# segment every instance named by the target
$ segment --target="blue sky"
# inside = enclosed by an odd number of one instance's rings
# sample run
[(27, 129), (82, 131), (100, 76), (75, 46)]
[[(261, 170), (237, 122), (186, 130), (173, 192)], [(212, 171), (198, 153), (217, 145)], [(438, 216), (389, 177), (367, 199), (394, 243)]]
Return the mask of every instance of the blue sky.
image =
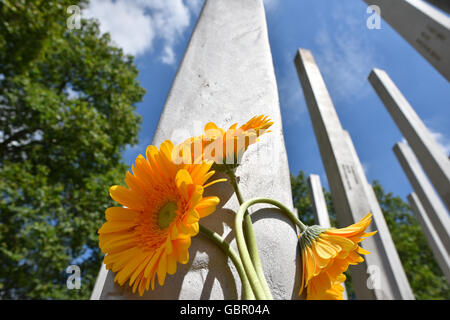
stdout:
[[(385, 69), (448, 154), (450, 150), (450, 89), (448, 81), (442, 76), (398, 34), (385, 22), (381, 20), (381, 29), (367, 29), (366, 20), (371, 15), (366, 12), (367, 6), (363, 0), (320, 0), (310, 1), (288, 0), (265, 0), (269, 36), (278, 86), (285, 138), (290, 170), (295, 175), (301, 170), (321, 175), (323, 185), (327, 186), (326, 178), (312, 126), (293, 62), (298, 47), (311, 50), (322, 73), (344, 129), (349, 131), (369, 181), (379, 180), (386, 190), (405, 198), (412, 189), (392, 151), (393, 144), (402, 140), (401, 134), (366, 78), (373, 67)], [(139, 153), (144, 154), (146, 146), (151, 143), (165, 100), (203, 4), (203, 0), (91, 0), (91, 6), (82, 13), (87, 17), (95, 17), (100, 20), (102, 31), (111, 33), (112, 39), (126, 52), (136, 56), (135, 61), (139, 71), (138, 79), (147, 92), (142, 102), (137, 105), (137, 111), (143, 118), (142, 130), (139, 135), (139, 144), (127, 148), (124, 152), (124, 162), (131, 164)]]

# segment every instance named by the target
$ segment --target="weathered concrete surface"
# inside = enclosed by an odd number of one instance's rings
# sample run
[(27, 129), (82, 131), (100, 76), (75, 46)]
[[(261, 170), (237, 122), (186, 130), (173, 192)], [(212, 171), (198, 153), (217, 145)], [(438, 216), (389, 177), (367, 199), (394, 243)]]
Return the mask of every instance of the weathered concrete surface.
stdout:
[(414, 152), (425, 172), (449, 210), (450, 210), (450, 161), (444, 150), (436, 141), (430, 132), (409, 103), (385, 71), (378, 69), (373, 69), (369, 76), (369, 80), (401, 132)]
[[(378, 230), (378, 234), (365, 240), (363, 246), (372, 253), (366, 256), (364, 262), (350, 269), (357, 298), (362, 299), (414, 299), (412, 292), (400, 262), (379, 206), (374, 197), (368, 190), (368, 182), (361, 170), (362, 166), (356, 154), (353, 150), (343, 129), (319, 69), (310, 51), (299, 49), (295, 62), (305, 98), (309, 111), (331, 192), (339, 225), (344, 226), (352, 224), (360, 220), (369, 212), (373, 212), (373, 222), (367, 231)], [(372, 275), (368, 280), (367, 272)]]
[(332, 227), (330, 221), (325, 198), (323, 192), (322, 185), (320, 181), (320, 177), (316, 174), (312, 174), (308, 177), (308, 181), (309, 193), (310, 197), (315, 218), (315, 223), (324, 227), (328, 228)]
[(408, 195), (408, 200), (415, 215), (419, 222), (435, 258), (443, 273), (446, 278), (448, 283), (450, 283), (450, 257), (438, 235), (433, 226), (428, 216), (417, 195), (414, 192)]
[(374, 222), (376, 223), (379, 237), (388, 254), (387, 258), (393, 270), (399, 284), (403, 289), (405, 294), (411, 294), (407, 299), (414, 299), (412, 291), (405, 273), (399, 256), (396, 249), (387, 224), (384, 218), (384, 215), (379, 204), (375, 193), (372, 186), (368, 181), (365, 174), (364, 169), (360, 161), (350, 135), (348, 131), (342, 130), (347, 141), (348, 146), (354, 162), (357, 174), (360, 178), (362, 183), (361, 184), (362, 189), (365, 194), (370, 206), (370, 211), (373, 215)]
[[(265, 113), (276, 123), (271, 127), (272, 132), (261, 136), (259, 142), (248, 149), (236, 174), (240, 179), (239, 184), (246, 199), (254, 197), (269, 197), (280, 201), (292, 209), (292, 199), (287, 157), (285, 149), (277, 88), (268, 38), (264, 9), (261, 0), (207, 0), (204, 6), (169, 94), (152, 143), (158, 145), (166, 139), (179, 143), (189, 136), (199, 134), (205, 124), (211, 120), (226, 128), (235, 122), (244, 123), (255, 115)], [(142, 299), (236, 299), (241, 297), (239, 278), (231, 262), (227, 263), (222, 252), (199, 234), (192, 241), (189, 264), (179, 265), (175, 276), (168, 275), (164, 286), (145, 293)], [(297, 299), (300, 281), (299, 258), (296, 229), (279, 212), (269, 205), (259, 205), (250, 208), (264, 271), (274, 299)], [(229, 184), (221, 183), (208, 188), (206, 195), (217, 195), (222, 199), (217, 211), (200, 222), (224, 236), (237, 251), (234, 236), (234, 213), (238, 208), (237, 200)], [(102, 286), (101, 282), (94, 291), (92, 299), (139, 299), (139, 295), (133, 295), (128, 287), (119, 287), (113, 284), (113, 274), (109, 271)]]
[(446, 0), (425, 0), (428, 2), (433, 5), (450, 14), (450, 1)]
[[(331, 226), (330, 220), (325, 197), (323, 193), (323, 189), (320, 180), (320, 176), (315, 174), (311, 174), (308, 178), (309, 193), (312, 205), (315, 218), (315, 223), (321, 226), (326, 228), (330, 228)], [(348, 300), (348, 297), (345, 285), (343, 282), (344, 291), (343, 294), (344, 300)]]
[(404, 143), (397, 143), (393, 149), (396, 156), (413, 188), (425, 210), (434, 228), (438, 234), (448, 253), (450, 253), (450, 219), (447, 211), (426, 176), (410, 147)]
[(376, 5), (380, 7), (381, 17), (427, 60), (450, 82), (450, 17), (422, 0), (364, 0), (369, 5)]

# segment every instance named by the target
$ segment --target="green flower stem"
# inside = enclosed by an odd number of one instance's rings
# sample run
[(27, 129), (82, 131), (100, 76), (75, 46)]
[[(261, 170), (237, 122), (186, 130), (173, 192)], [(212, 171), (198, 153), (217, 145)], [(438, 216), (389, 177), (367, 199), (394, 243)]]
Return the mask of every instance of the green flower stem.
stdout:
[(266, 198), (253, 198), (243, 203), (239, 209), (238, 214), (240, 210), (241, 211), (246, 212), (249, 206), (259, 203), (266, 203), (271, 204), (279, 208), (291, 221), (292, 222), (299, 227), (300, 231), (300, 232), (304, 232), (306, 230), (307, 226), (300, 221), (298, 217), (285, 206), (281, 203), (278, 201), (272, 199)]
[(262, 291), (261, 284), (256, 280), (259, 280), (256, 271), (251, 262), (251, 258), (245, 241), (243, 230), (243, 225), (242, 221), (245, 215), (249, 216), (248, 215), (247, 210), (251, 205), (259, 203), (266, 203), (271, 204), (278, 207), (290, 220), (300, 228), (301, 232), (305, 231), (307, 227), (286, 207), (278, 201), (266, 198), (254, 198), (243, 203), (240, 207), (236, 215), (235, 220), (235, 227), (236, 239), (239, 251), (243, 264), (251, 285), (255, 294), (257, 299), (266, 292)]
[[(248, 246), (248, 252), (250, 256), (250, 261), (255, 270), (266, 299), (273, 299), (270, 289), (265, 278), (263, 269), (259, 255), (255, 236), (251, 219), (249, 214), (245, 209), (244, 222), (244, 229), (245, 239)], [(229, 178), (238, 199), (239, 204), (242, 205), (244, 201), (236, 180), (236, 175), (235, 177), (234, 171), (230, 170), (228, 173)], [(244, 267), (246, 266), (246, 262), (242, 256), (241, 249), (239, 248), (241, 255), (242, 260), (243, 258)], [(246, 268), (250, 273), (252, 268), (249, 266)], [(242, 221), (240, 221), (240, 226), (242, 226)], [(250, 279), (250, 276), (247, 272), (247, 274)]]
[(220, 235), (209, 229), (200, 224), (199, 223), (199, 228), (200, 232), (208, 238), (218, 246), (231, 260), (236, 268), (241, 280), (242, 286), (242, 300), (254, 300), (255, 296), (253, 293), (252, 288), (247, 277), (246, 273), (239, 256), (231, 247)]

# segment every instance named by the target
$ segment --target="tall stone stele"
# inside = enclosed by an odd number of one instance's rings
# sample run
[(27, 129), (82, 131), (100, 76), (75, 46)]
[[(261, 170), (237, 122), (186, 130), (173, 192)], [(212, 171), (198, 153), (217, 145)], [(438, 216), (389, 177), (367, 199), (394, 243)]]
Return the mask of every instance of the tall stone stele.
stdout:
[(392, 80), (384, 70), (374, 68), (370, 73), (368, 79), (402, 134), (413, 151), (434, 187), (449, 210), (450, 210), (450, 161), (444, 150), (437, 142), (429, 130)]
[[(171, 139), (176, 144), (191, 136), (199, 135), (204, 125), (211, 121), (222, 127), (227, 127), (236, 122), (243, 124), (255, 115), (266, 114), (275, 122), (270, 132), (260, 137), (260, 141), (247, 150), (236, 173), (244, 198), (267, 197), (277, 200), (292, 209), (292, 198), (287, 158), (282, 130), (279, 101), (262, 0), (206, 0), (198, 21), (178, 70), (160, 118), (152, 143), (157, 146), (166, 139)], [(132, 293), (127, 283), (122, 288), (113, 282), (114, 274), (103, 266), (90, 299), (237, 299), (241, 297), (241, 288), (239, 278), (233, 265), (216, 246), (200, 234), (192, 239), (189, 262), (185, 265), (179, 265), (176, 274), (166, 277), (164, 287), (156, 285), (155, 290), (146, 292), (142, 298)], [(300, 278), (297, 232), (292, 224), (276, 209), (269, 205), (259, 205), (250, 208), (262, 263), (274, 299), (290, 299), (298, 297)], [(223, 236), (237, 252), (234, 237), (234, 217), (239, 205), (231, 186), (227, 183), (220, 183), (206, 189), (205, 196), (218, 195), (221, 201), (216, 212), (201, 220), (202, 224)]]
[(407, 177), (423, 207), (432, 225), (447, 251), (447, 254), (450, 254), (450, 218), (444, 205), (443, 205), (433, 187), (427, 178), (419, 163), (408, 145), (404, 143), (398, 143), (394, 146), (393, 150)]
[[(395, 30), (435, 68), (439, 72), (450, 82), (450, 16), (440, 11), (431, 5), (421, 0), (363, 0), (369, 5), (375, 5), (379, 7), (381, 17)], [(447, 9), (449, 1), (434, 0), (435, 5), (443, 2), (447, 2)]]
[(365, 261), (359, 265), (351, 267), (352, 280), (357, 299), (415, 299), (413, 295), (387, 226), (373, 190), (367, 180), (349, 134), (343, 129), (319, 69), (310, 50), (299, 49), (295, 59), (298, 74), (318, 144), (322, 160), (327, 176), (339, 226), (347, 226), (359, 221), (370, 211), (373, 215), (373, 223), (369, 226), (368, 231), (378, 230), (377, 234), (365, 240), (361, 245), (372, 253), (363, 257)]

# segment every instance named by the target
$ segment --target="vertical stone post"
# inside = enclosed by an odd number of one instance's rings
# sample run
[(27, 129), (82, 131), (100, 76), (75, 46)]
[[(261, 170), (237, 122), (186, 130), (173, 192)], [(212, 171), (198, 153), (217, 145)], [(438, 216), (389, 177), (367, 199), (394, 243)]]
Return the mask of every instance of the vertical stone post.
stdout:
[(435, 229), (448, 253), (450, 253), (450, 219), (446, 209), (431, 185), (411, 149), (406, 143), (397, 143), (393, 149), (396, 156), (413, 188), (425, 210), (434, 228)]
[[(352, 276), (357, 299), (414, 299), (414, 297), (397, 254), (379, 206), (367, 190), (367, 181), (360, 169), (361, 165), (350, 145), (342, 127), (320, 71), (310, 51), (299, 49), (295, 62), (321, 155), (329, 183), (338, 221), (341, 226), (352, 224), (358, 221), (369, 212), (373, 213), (373, 222), (369, 230), (379, 230), (378, 235), (365, 240), (363, 246), (372, 253), (366, 256), (364, 263), (350, 269)], [(368, 280), (367, 272), (371, 275)]]
[[(200, 134), (205, 124), (213, 120), (218, 126), (227, 128), (235, 122), (243, 124), (255, 115), (266, 114), (274, 121), (272, 132), (262, 135), (258, 143), (249, 147), (236, 173), (244, 199), (267, 197), (280, 201), (288, 207), (293, 208), (289, 171), (283, 135), (278, 93), (269, 43), (264, 9), (262, 0), (206, 0), (168, 96), (153, 139), (153, 144), (157, 146), (167, 138), (178, 144), (190, 136)], [(155, 286), (155, 290), (144, 294), (143, 299), (238, 299), (241, 295), (241, 288), (237, 272), (221, 251), (207, 239), (200, 234), (192, 239), (188, 264), (179, 266), (174, 276), (167, 276), (164, 286)], [(260, 205), (250, 208), (263, 267), (274, 299), (289, 299), (298, 297), (300, 281), (300, 269), (297, 234), (293, 225), (276, 209), (269, 205)], [(222, 200), (216, 212), (201, 220), (201, 223), (220, 234), (237, 250), (234, 238), (234, 216), (239, 206), (230, 184), (220, 183), (207, 189), (204, 196), (217, 195)], [(139, 295), (133, 295), (128, 286), (120, 287), (113, 283), (113, 273), (104, 269), (107, 274), (104, 281), (98, 283), (92, 295), (92, 299), (139, 299)]]
[(324, 227), (329, 228), (331, 227), (328, 211), (319, 176), (312, 173), (308, 178), (308, 184), (310, 197), (315, 218), (315, 223)]
[[(308, 178), (309, 193), (312, 205), (315, 218), (315, 223), (321, 226), (326, 228), (330, 228), (331, 226), (330, 220), (325, 198), (319, 176), (312, 173)], [(345, 285), (343, 283), (344, 289), (343, 296), (344, 300), (348, 300), (348, 297)]]
[(395, 122), (419, 161), (431, 182), (450, 211), (450, 161), (442, 148), (436, 141), (409, 103), (385, 71), (378, 69), (373, 69), (369, 76), (369, 80)]
[(413, 211), (424, 233), (428, 243), (438, 264), (447, 280), (448, 283), (450, 283), (450, 260), (449, 255), (437, 233), (434, 228), (425, 210), (416, 194), (414, 192), (408, 195), (408, 200)]
[(395, 30), (450, 82), (450, 17), (422, 0), (363, 0), (369, 5), (379, 5), (381, 17)]

